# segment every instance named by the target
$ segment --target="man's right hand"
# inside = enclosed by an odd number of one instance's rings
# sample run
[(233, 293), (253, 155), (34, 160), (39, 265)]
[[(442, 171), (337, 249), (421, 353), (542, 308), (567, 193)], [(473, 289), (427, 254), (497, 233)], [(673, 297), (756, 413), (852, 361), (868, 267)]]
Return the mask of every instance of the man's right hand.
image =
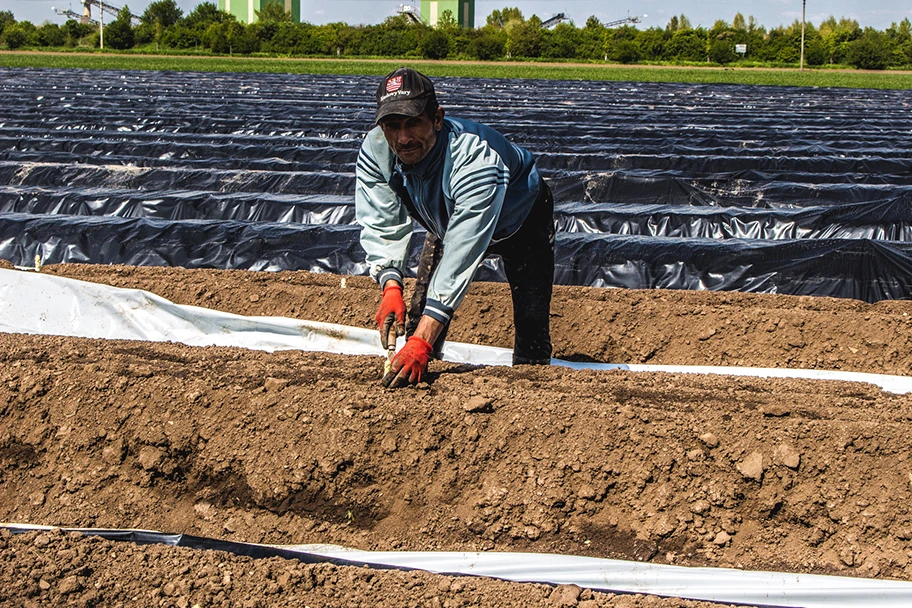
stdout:
[[(404, 335), (405, 331), (405, 319), (406, 309), (402, 293), (402, 286), (394, 281), (388, 281), (383, 290), (382, 300), (375, 319), (381, 334), (381, 344), (385, 350), (389, 348), (389, 336), (393, 334), (393, 344), (395, 344), (395, 336)], [(391, 331), (395, 325), (395, 334)]]
[(433, 345), (419, 336), (413, 335), (408, 340), (403, 348), (395, 355), (390, 363), (390, 370), (383, 376), (382, 385), (389, 388), (396, 388), (410, 384), (416, 384), (420, 382), (433, 352)]

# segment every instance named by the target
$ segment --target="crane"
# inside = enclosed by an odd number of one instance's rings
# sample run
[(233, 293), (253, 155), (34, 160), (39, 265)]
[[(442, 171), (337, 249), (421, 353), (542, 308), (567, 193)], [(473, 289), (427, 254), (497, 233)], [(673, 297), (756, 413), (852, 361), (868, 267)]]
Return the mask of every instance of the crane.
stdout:
[[(604, 27), (609, 28), (626, 24), (635, 24), (640, 23), (641, 20), (639, 16), (628, 16), (627, 17), (617, 20), (602, 24)], [(558, 13), (550, 18), (542, 22), (541, 27), (545, 29), (555, 26), (561, 22), (568, 19), (564, 13)]]
[(399, 14), (404, 15), (411, 23), (418, 24), (422, 23), (423, 21), (421, 17), (420, 11), (417, 7), (404, 4), (400, 4), (398, 10)]
[(628, 16), (625, 18), (617, 20), (602, 24), (606, 28), (628, 24), (636, 24), (641, 22), (640, 17), (636, 15), (632, 17)]
[(566, 14), (562, 12), (556, 14), (547, 20), (543, 21), (541, 25), (542, 29), (546, 29), (557, 25), (561, 22), (567, 19)]
[(88, 24), (94, 26), (98, 25), (98, 21), (95, 20), (75, 12), (70, 9), (64, 9), (52, 7), (52, 11), (53, 9), (57, 15), (65, 16), (73, 20), (79, 20), (83, 23)]
[[(91, 6), (99, 8), (99, 17), (103, 19), (103, 13), (107, 13), (115, 18), (119, 15), (121, 8), (103, 0), (82, 0), (84, 10), (81, 19), (83, 23), (98, 23), (92, 19), (91, 12)], [(136, 22), (140, 21), (140, 17), (131, 13), (131, 19)]]

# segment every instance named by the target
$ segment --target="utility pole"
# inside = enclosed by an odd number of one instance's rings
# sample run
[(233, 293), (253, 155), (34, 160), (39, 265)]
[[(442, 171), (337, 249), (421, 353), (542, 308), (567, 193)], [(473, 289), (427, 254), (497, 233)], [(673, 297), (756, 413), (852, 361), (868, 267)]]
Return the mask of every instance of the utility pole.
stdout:
[(103, 50), (104, 48), (104, 41), (103, 37), (104, 31), (104, 7), (103, 0), (100, 0), (100, 8), (99, 12), (100, 20), (100, 49)]
[(802, 22), (801, 39), (800, 62), (800, 70), (804, 71), (805, 51), (805, 18), (806, 0), (802, 0)]

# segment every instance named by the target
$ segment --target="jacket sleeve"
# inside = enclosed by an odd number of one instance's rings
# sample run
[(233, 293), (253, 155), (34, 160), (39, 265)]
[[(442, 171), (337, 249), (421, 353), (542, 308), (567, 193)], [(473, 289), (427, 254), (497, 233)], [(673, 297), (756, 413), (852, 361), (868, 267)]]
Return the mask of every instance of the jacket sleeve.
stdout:
[(424, 313), (444, 323), (448, 322), (466, 294), (473, 276), (491, 242), (503, 205), (509, 180), (509, 170), (498, 153), (475, 135), (462, 134), (452, 155), (452, 167), (448, 179), (444, 179), (445, 196), (453, 200), (454, 207), (443, 242), (443, 254), (429, 285), (427, 303)]
[(365, 138), (360, 149), (356, 167), (356, 183), (355, 202), (356, 220), (362, 227), (360, 241), (365, 252), (371, 275), (381, 286), (390, 278), (402, 283), (412, 230), (412, 222), (405, 207), (388, 184), (392, 169), (391, 153), (381, 131), (378, 127), (370, 131)]

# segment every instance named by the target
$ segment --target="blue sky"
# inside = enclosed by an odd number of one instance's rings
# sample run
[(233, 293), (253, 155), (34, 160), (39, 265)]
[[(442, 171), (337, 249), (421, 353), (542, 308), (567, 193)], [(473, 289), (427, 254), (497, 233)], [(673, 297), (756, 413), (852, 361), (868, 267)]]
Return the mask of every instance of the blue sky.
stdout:
[[(738, 11), (746, 17), (753, 15), (758, 23), (768, 28), (789, 24), (801, 18), (802, 0), (637, 0), (626, 3), (608, 2), (598, 0), (476, 0), (476, 25), (483, 25), (486, 16), (496, 9), (518, 7), (526, 17), (536, 14), (544, 19), (562, 11), (580, 27), (592, 14), (604, 23), (637, 14), (642, 20), (640, 27), (664, 27), (673, 15), (685, 14), (693, 25), (711, 26), (718, 18), (730, 22)], [(912, 3), (907, 0), (807, 0), (807, 21), (818, 24), (830, 15), (855, 19), (862, 27), (869, 26), (882, 30), (906, 17), (912, 20)], [(398, 6), (409, 0), (302, 0), (302, 20), (317, 24), (340, 21), (351, 24), (378, 23), (388, 16), (396, 13)], [(63, 24), (65, 18), (55, 14), (53, 7), (68, 9), (81, 13), (83, 4), (78, 0), (0, 0), (0, 10), (11, 10), (18, 20), (29, 20), (37, 25), (47, 20)], [(133, 13), (140, 14), (154, 0), (112, 0), (116, 6), (128, 5)], [(199, 4), (201, 0), (175, 0), (186, 13)]]

